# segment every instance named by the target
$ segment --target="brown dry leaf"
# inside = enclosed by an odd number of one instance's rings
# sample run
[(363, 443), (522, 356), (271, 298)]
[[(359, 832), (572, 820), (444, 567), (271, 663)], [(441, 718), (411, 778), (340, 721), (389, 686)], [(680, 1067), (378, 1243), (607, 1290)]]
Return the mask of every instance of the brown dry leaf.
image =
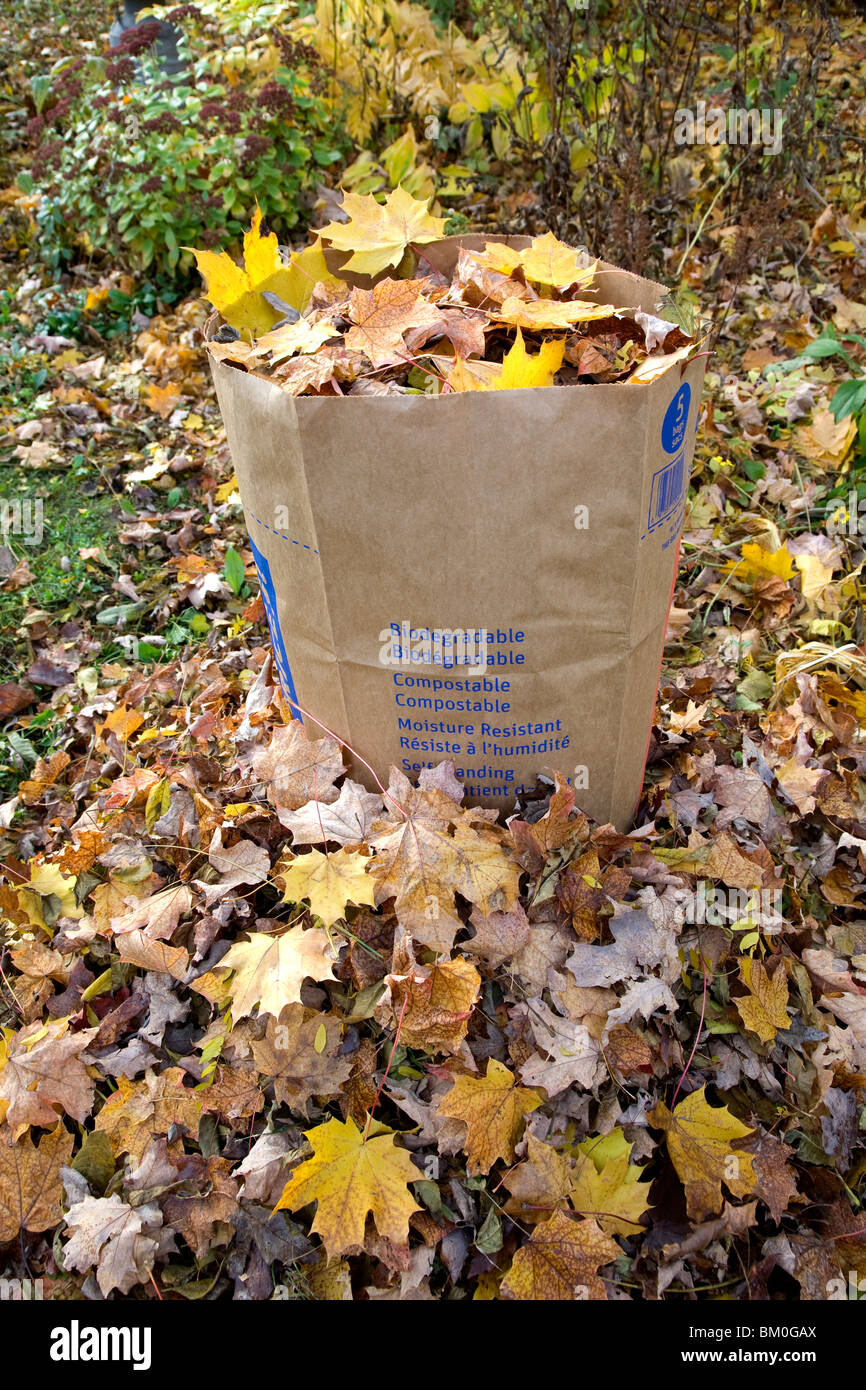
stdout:
[(460, 923), (454, 898), (457, 892), (484, 912), (509, 910), (518, 896), (519, 869), (505, 854), (499, 834), (491, 829), (479, 832), (451, 798), (437, 790), (417, 792), (404, 817), (394, 815), (375, 824), (368, 841), (376, 854), (370, 870), (377, 884), (376, 899), (380, 903), (393, 896), (398, 920), (415, 939), (441, 952), (449, 951)]
[(540, 997), (533, 997), (515, 1008), (515, 1015), (526, 1008), (536, 1043), (547, 1055), (547, 1060), (536, 1054), (521, 1066), (521, 1078), (530, 1085), (540, 1087), (552, 1098), (571, 1085), (589, 1089), (594, 1083), (599, 1062), (600, 1047), (598, 1042), (583, 1024), (554, 1013)]
[(329, 736), (311, 741), (300, 721), (292, 720), (291, 724), (275, 727), (269, 746), (256, 751), (251, 761), (254, 775), (267, 785), (268, 799), (281, 819), (281, 812), (295, 811), (314, 799), (329, 804), (337, 801), (339, 793), (332, 783), (344, 772), (340, 745)]
[(704, 1097), (707, 1087), (703, 1086), (679, 1102), (672, 1114), (662, 1101), (646, 1115), (651, 1124), (665, 1131), (669, 1155), (684, 1186), (689, 1214), (696, 1222), (715, 1215), (723, 1208), (722, 1182), (738, 1198), (755, 1193), (757, 1180), (751, 1155), (743, 1149), (733, 1149), (734, 1142), (748, 1137), (754, 1132), (744, 1125), (724, 1107), (711, 1108)]
[(466, 1126), (467, 1133), (462, 1145), (468, 1159), (467, 1170), (472, 1176), (488, 1172), (500, 1158), (509, 1163), (513, 1161), (516, 1146), (523, 1134), (526, 1115), (542, 1105), (542, 1097), (535, 1091), (516, 1085), (514, 1075), (499, 1061), (490, 1057), (485, 1078), (461, 1074), (439, 1104), (438, 1115), (457, 1121)]
[(476, 933), (472, 939), (463, 943), (463, 948), (468, 954), (476, 955), (494, 968), (513, 958), (528, 945), (531, 933), (530, 925), (524, 907), (518, 902), (507, 912), (485, 914), (475, 907), (469, 920)]
[(312, 1096), (330, 1098), (338, 1093), (349, 1078), (352, 1068), (352, 1057), (338, 1055), (342, 1040), (341, 1018), (334, 1014), (323, 1014), (307, 1009), (301, 1003), (291, 1003), (281, 1011), (278, 1019), (269, 1016), (264, 1038), (251, 1042), (252, 1053), (259, 1072), (272, 1081), (277, 1101), (304, 1113)]
[(37, 1147), (28, 1133), (16, 1143), (8, 1128), (0, 1138), (0, 1245), (16, 1239), (21, 1231), (41, 1232), (57, 1226), (62, 1219), (62, 1189), (61, 1166), (70, 1164), (74, 1136), (60, 1123), (54, 1129), (43, 1135)]
[(400, 1020), (400, 1041), (428, 1054), (456, 1052), (466, 1035), (472, 1013), (480, 994), (481, 978), (471, 963), (461, 956), (425, 967), (416, 964), (404, 945), (404, 950), (396, 949), (391, 974), (384, 980), (390, 989), (390, 1003), (383, 1011), (395, 1027)]
[(0, 1109), (4, 1109), (6, 1122), (17, 1136), (30, 1124), (54, 1129), (57, 1123), (59, 1109), (81, 1123), (89, 1116), (94, 1102), (94, 1085), (81, 1054), (95, 1037), (97, 1029), (91, 1028), (72, 1033), (68, 1031), (68, 1019), (55, 1022), (35, 1022), (23, 1028), (9, 1040), (7, 1059), (0, 1072)]
[(294, 358), (275, 370), (274, 377), (286, 393), (293, 396), (300, 395), (308, 391), (315, 392), (319, 391), (335, 378), (335, 364), (334, 359), (320, 352), (313, 356), (303, 356)]
[(723, 882), (729, 887), (748, 888), (761, 887), (764, 882), (764, 872), (758, 863), (740, 847), (728, 832), (723, 832), (713, 838), (709, 854), (704, 861), (699, 871), (709, 878)]
[(191, 1194), (170, 1194), (165, 1201), (163, 1211), (165, 1224), (181, 1234), (197, 1259), (203, 1259), (211, 1248), (227, 1244), (233, 1235), (238, 1213), (238, 1184), (230, 1174), (231, 1160), (212, 1155), (204, 1161), (200, 1184), (202, 1191)]
[(177, 883), (139, 902), (126, 912), (111, 919), (111, 929), (117, 935), (141, 930), (147, 938), (156, 941), (167, 941), (177, 928), (181, 916), (191, 909), (193, 902), (192, 890), (185, 884)]
[(350, 295), (349, 316), (353, 325), (345, 334), (345, 344), (349, 349), (363, 352), (375, 368), (406, 362), (410, 356), (402, 335), (410, 329), (431, 327), (440, 321), (439, 309), (425, 297), (421, 281), (385, 279), (376, 284), (371, 290), (354, 289)]
[(720, 831), (727, 829), (738, 819), (743, 819), (765, 831), (770, 828), (775, 818), (769, 791), (758, 774), (750, 769), (725, 766), (718, 766), (715, 771), (712, 783), (714, 800), (721, 810), (714, 823)]
[(293, 845), (314, 845), (332, 841), (342, 845), (357, 845), (364, 842), (376, 817), (382, 813), (383, 806), (381, 794), (368, 792), (364, 787), (347, 778), (340, 788), (338, 798), (330, 804), (311, 800), (294, 812), (286, 811), (280, 816), (281, 824), (291, 832)]
[(755, 1193), (767, 1206), (774, 1221), (780, 1223), (794, 1200), (800, 1200), (795, 1169), (791, 1168), (790, 1160), (795, 1157), (795, 1150), (769, 1133), (760, 1133), (756, 1141), (750, 1145), (756, 1177)]
[(21, 973), (14, 981), (14, 993), (23, 1013), (24, 1021), (28, 1023), (41, 1016), (46, 1003), (54, 995), (54, 982), (65, 984), (68, 980), (70, 968), (65, 956), (39, 942), (29, 941), (9, 953), (15, 969)]
[(557, 771), (554, 792), (551, 796), (547, 812), (538, 820), (530, 823), (520, 819), (512, 819), (509, 824), (509, 831), (515, 847), (515, 856), (523, 868), (534, 874), (539, 873), (551, 855), (585, 839), (588, 834), (588, 821), (582, 813), (575, 815), (575, 792)]
[(578, 936), (585, 941), (591, 942), (598, 939), (602, 921), (612, 913), (611, 899), (622, 900), (631, 885), (631, 874), (625, 869), (610, 867), (601, 872), (597, 851), (590, 848), (560, 874), (556, 887), (556, 898)]
[(161, 941), (155, 941), (140, 930), (135, 929), (117, 937), (117, 947), (120, 960), (133, 964), (147, 971), (166, 972), (179, 981), (185, 980), (189, 967), (190, 959), (189, 954), (183, 947), (174, 947)]
[(222, 1123), (229, 1124), (238, 1119), (249, 1119), (258, 1114), (265, 1104), (265, 1096), (261, 1076), (248, 1060), (230, 1065), (218, 1065), (213, 1078), (207, 1086), (201, 1087), (198, 1091), (204, 1111), (217, 1115)]
[(133, 1158), (141, 1160), (155, 1137), (165, 1134), (174, 1123), (196, 1136), (203, 1108), (200, 1096), (182, 1085), (187, 1074), (178, 1067), (170, 1067), (158, 1074), (149, 1073), (143, 1081), (133, 1082), (122, 1076), (118, 1079), (118, 1089), (110, 1095), (96, 1117), (95, 1129), (106, 1134), (116, 1155), (127, 1153)]
[(527, 1159), (509, 1171), (503, 1180), (511, 1195), (505, 1210), (519, 1217), (521, 1221), (537, 1222), (546, 1218), (555, 1210), (566, 1207), (573, 1189), (578, 1166), (570, 1155), (558, 1151), (551, 1145), (543, 1142), (530, 1132), (527, 1136)]
[(620, 1246), (602, 1231), (594, 1220), (576, 1220), (557, 1211), (552, 1217), (536, 1226), (529, 1242), (516, 1253), (509, 1272), (502, 1284), (502, 1293), (518, 1300), (607, 1300), (605, 1285), (597, 1273), (601, 1267), (614, 1261), (620, 1254)]
[(410, 353), (414, 354), (432, 339), (445, 338), (449, 340), (457, 357), (464, 358), (475, 356), (482, 357), (486, 346), (485, 330), (486, 315), (447, 307), (437, 307), (437, 321), (421, 327), (409, 329), (404, 335), (404, 341)]
[(34, 805), (45, 791), (56, 784), (64, 770), (70, 765), (71, 759), (68, 753), (57, 751), (47, 760), (40, 758), (34, 767), (32, 777), (19, 782), (18, 792), (26, 805)]

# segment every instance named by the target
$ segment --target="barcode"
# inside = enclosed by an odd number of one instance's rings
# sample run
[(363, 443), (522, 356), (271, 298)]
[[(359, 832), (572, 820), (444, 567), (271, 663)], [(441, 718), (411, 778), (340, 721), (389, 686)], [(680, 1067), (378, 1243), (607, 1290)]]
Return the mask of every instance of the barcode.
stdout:
[(653, 529), (665, 519), (679, 503), (685, 488), (685, 452), (683, 451), (669, 464), (654, 474), (650, 506), (649, 529)]

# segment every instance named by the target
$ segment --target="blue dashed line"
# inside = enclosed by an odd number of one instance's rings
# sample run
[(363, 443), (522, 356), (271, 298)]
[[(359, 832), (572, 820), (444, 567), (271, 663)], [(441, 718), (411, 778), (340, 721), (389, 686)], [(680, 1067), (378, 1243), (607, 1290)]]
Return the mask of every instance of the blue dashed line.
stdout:
[(253, 514), (249, 513), (252, 519), (258, 524), (273, 534), (299, 547), (309, 551), (314, 554), (319, 555), (319, 551), (315, 548), (309, 545), (276, 530)]

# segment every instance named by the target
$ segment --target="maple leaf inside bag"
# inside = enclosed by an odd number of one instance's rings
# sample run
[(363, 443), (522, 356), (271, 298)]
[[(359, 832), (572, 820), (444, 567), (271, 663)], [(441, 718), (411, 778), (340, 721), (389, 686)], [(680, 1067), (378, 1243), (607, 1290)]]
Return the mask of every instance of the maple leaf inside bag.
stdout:
[[(599, 820), (627, 829), (639, 800), (696, 431), (705, 359), (678, 362), (651, 381), (419, 395), (290, 396), (273, 381), (212, 360), (217, 393), (240, 489), (284, 694), (356, 749), (385, 782), (392, 762), (413, 778), (423, 768), (452, 758), (469, 803), (512, 809), (516, 792), (557, 769), (574, 783), (577, 803)], [(653, 313), (664, 293), (662, 286), (601, 264), (595, 281), (602, 300)], [(425, 258), (449, 274), (461, 246), (482, 249), (488, 237), (449, 238), (424, 248)], [(352, 776), (372, 786), (369, 771), (355, 761)], [(528, 238), (499, 238), (521, 248)]]

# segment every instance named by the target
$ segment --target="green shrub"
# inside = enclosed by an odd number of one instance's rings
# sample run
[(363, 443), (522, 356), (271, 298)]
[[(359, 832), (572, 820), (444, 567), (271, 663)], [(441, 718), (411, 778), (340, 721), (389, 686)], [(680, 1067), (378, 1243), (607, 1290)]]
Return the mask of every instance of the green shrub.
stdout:
[[(42, 193), (37, 219), (48, 258), (68, 260), (73, 244), (88, 254), (117, 254), (125, 243), (123, 263), (159, 271), (185, 269), (192, 261), (184, 246), (224, 245), (243, 232), (256, 200), (274, 229), (289, 230), (300, 218), (303, 193), (320, 178), (319, 170), (342, 157), (341, 138), (323, 96), (317, 56), (305, 46), (277, 36), (277, 43), (259, 41), (251, 60), (228, 66), (221, 52), (193, 52), (193, 35), (183, 34), (179, 46), (185, 70), (170, 78), (159, 68), (153, 47), (158, 24), (150, 20), (129, 31), (121, 47), (102, 56), (63, 61), (30, 83), (38, 113), (29, 130), (38, 141), (30, 173), (18, 181)], [(187, 19), (195, 7), (183, 6), (168, 17)]]

